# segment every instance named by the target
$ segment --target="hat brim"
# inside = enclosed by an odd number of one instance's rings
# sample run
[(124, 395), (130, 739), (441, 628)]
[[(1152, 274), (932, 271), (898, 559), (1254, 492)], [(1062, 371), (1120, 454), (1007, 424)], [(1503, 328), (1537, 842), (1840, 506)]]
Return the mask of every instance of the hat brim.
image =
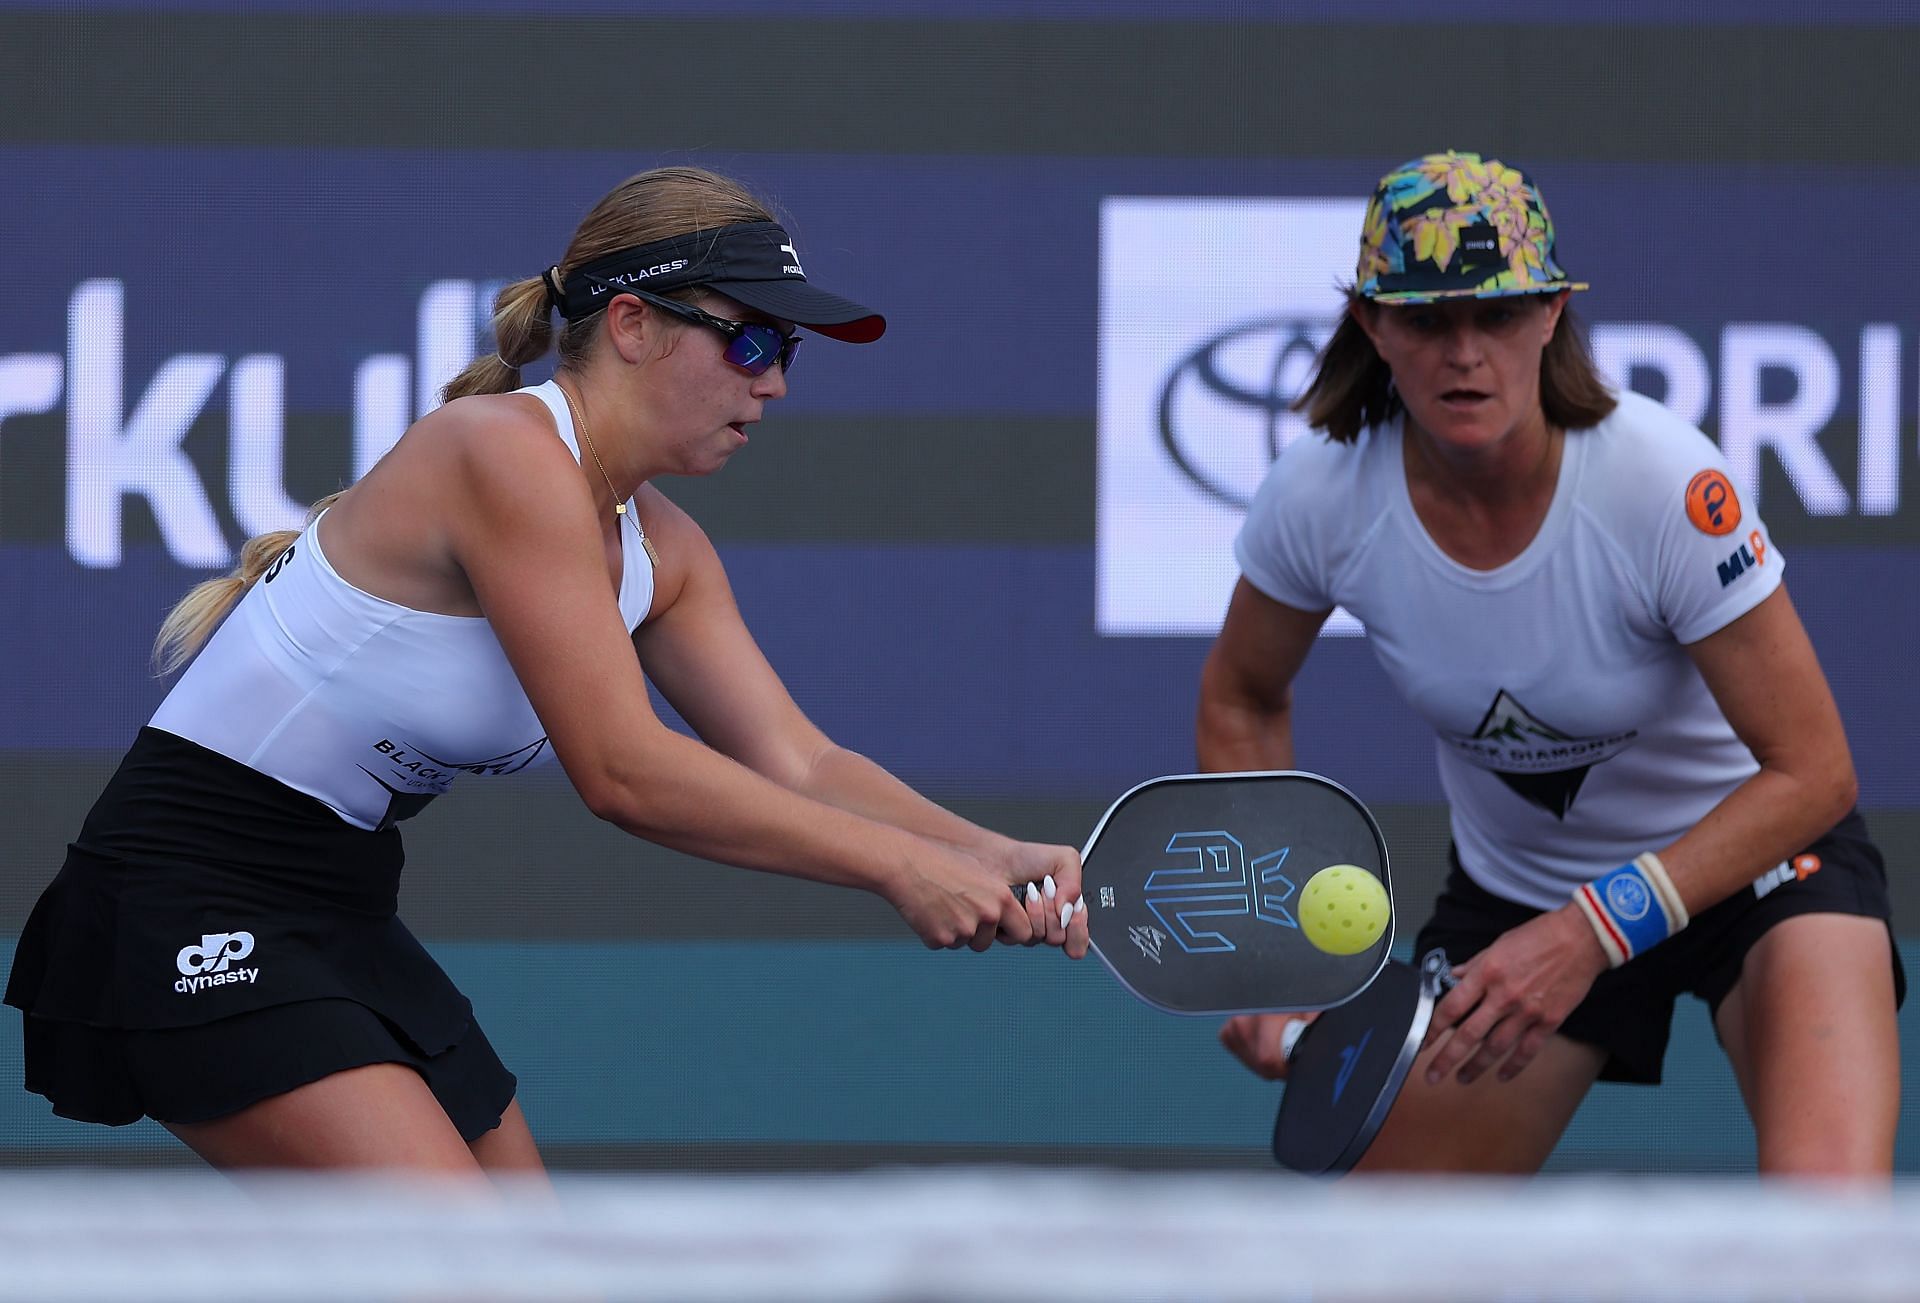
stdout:
[(704, 287), (726, 295), (747, 306), (843, 342), (868, 343), (878, 340), (887, 328), (885, 318), (869, 308), (798, 279), (706, 282)]
[(1408, 290), (1362, 295), (1373, 302), (1394, 305), (1412, 305), (1444, 300), (1474, 298), (1485, 299), (1557, 293), (1567, 291), (1583, 291), (1590, 288), (1589, 283), (1563, 281), (1520, 287), (1513, 287), (1488, 290), (1469, 288), (1437, 290)]

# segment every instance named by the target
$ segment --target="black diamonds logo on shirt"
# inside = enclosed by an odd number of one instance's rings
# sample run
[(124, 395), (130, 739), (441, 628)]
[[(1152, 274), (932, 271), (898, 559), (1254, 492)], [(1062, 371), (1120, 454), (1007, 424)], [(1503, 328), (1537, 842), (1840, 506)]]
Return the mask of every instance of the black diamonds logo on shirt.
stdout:
[(1621, 752), (1637, 735), (1637, 729), (1598, 738), (1576, 738), (1534, 716), (1516, 697), (1501, 689), (1471, 737), (1453, 736), (1447, 738), (1470, 763), (1496, 774), (1512, 791), (1562, 820), (1566, 817), (1593, 766)]

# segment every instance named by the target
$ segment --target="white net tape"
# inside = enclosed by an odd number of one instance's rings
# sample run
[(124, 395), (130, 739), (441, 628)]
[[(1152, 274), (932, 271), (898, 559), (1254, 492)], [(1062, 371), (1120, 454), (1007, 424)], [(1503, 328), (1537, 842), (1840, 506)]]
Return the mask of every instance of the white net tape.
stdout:
[(1170, 1175), (943, 1168), (848, 1176), (561, 1178), (555, 1200), (511, 1190), (494, 1200), (416, 1182), (285, 1177), (233, 1185), (213, 1176), (21, 1173), (0, 1177), (0, 1298), (11, 1300), (460, 1300), (678, 1299), (695, 1300), (1289, 1300), (1912, 1300), (1920, 1297), (1920, 1186), (1875, 1192), (1798, 1183), (1571, 1178), (1510, 1182), (1444, 1180), (1323, 1184), (1274, 1174)]

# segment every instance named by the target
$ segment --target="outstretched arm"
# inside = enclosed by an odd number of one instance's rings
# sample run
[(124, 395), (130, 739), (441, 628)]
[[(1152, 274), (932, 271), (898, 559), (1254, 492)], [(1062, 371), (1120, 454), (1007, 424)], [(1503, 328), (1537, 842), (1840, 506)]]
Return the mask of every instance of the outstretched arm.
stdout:
[(576, 789), (595, 814), (644, 839), (725, 863), (868, 889), (888, 899), (929, 946), (987, 948), (996, 938), (1028, 941), (1032, 923), (1001, 880), (976, 859), (888, 824), (808, 798), (665, 726), (652, 711), (645, 681), (612, 595), (601, 518), (579, 469), (539, 414), (503, 419), (503, 403), (442, 408), (436, 437), (457, 442), (444, 525), (452, 558), (464, 573)]
[(874, 761), (833, 743), (798, 707), (744, 624), (720, 561), (707, 537), (689, 517), (651, 490), (642, 501), (650, 533), (662, 558), (656, 573), (656, 612), (633, 639), (649, 677), (686, 721), (710, 746), (792, 793), (951, 848), (978, 860), (1009, 886), (1053, 878), (1057, 893), (1052, 909), (1036, 897), (1027, 911), (1037, 939), (1064, 946), (1077, 958), (1087, 948), (1085, 914), (1063, 925), (1061, 908), (1080, 898), (1080, 862), (1073, 848), (1017, 841), (976, 825), (919, 794)]
[(1033, 941), (1065, 946), (1071, 957), (1083, 957), (1088, 947), (1086, 912), (1078, 909), (1065, 925), (1061, 922), (1065, 909), (1081, 900), (1081, 865), (1078, 852), (1071, 846), (1017, 840), (980, 826), (927, 799), (871, 759), (840, 746), (821, 736), (794, 789), (805, 796), (954, 847), (975, 856), (1016, 888), (1050, 880), (1055, 893), (1050, 902), (1036, 892), (1026, 903), (1035, 931)]

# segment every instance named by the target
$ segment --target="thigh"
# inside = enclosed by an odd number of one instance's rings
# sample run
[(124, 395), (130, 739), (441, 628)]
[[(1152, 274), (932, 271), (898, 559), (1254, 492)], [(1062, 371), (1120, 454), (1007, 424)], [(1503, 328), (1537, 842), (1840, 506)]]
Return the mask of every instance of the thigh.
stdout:
[(394, 1063), (377, 1063), (336, 1072), (208, 1122), (162, 1124), (215, 1168), (361, 1169), (382, 1168), (478, 1175), (479, 1163), (421, 1076), (414, 1069)]
[(546, 1169), (520, 1106), (515, 1098), (503, 1111), (498, 1125), (470, 1141), (468, 1146), (477, 1163), (491, 1175), (519, 1178), (545, 1178)]
[(1818, 913), (1797, 915), (1774, 925), (1747, 950), (1739, 978), (1716, 1012), (1716, 1025), (1753, 1119), (1762, 1172), (1805, 1174), (1883, 1174), (1891, 1172), (1899, 1109), (1900, 1069), (1891, 943), (1885, 923), (1877, 918)]
[(1371, 1172), (1438, 1172), (1529, 1174), (1540, 1170), (1606, 1061), (1606, 1052), (1595, 1046), (1558, 1035), (1550, 1037), (1535, 1060), (1513, 1080), (1503, 1083), (1491, 1072), (1464, 1086), (1451, 1076), (1436, 1085), (1428, 1085), (1424, 1072), (1443, 1042), (1437, 1042), (1422, 1051), (1380, 1132), (1355, 1170)]

